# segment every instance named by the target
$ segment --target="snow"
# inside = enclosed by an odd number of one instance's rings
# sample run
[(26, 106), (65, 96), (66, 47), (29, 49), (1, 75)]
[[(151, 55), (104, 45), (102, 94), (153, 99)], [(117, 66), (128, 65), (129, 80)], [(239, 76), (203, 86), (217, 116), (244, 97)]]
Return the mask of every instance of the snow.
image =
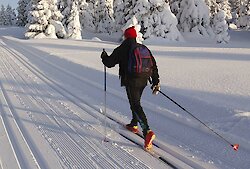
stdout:
[[(83, 30), (83, 40), (35, 39), (25, 40), (23, 28), (3, 27), (0, 30), (0, 104), (0, 168), (85, 168), (166, 168), (168, 167), (117, 133), (123, 133), (143, 144), (143, 140), (126, 131), (122, 127), (106, 118), (107, 130), (105, 131), (105, 119), (102, 113), (105, 107), (104, 102), (103, 80), (104, 74), (100, 57), (103, 47), (110, 54), (119, 44), (120, 36), (101, 34), (91, 34)], [(185, 42), (173, 42), (158, 38), (149, 39), (144, 42), (152, 51), (158, 64), (161, 82), (161, 90), (212, 129), (232, 144), (240, 144), (239, 151), (234, 151), (226, 141), (219, 137), (166, 98), (160, 94), (156, 96), (152, 95), (149, 85), (145, 90), (142, 99), (142, 104), (147, 116), (151, 129), (155, 132), (157, 137), (155, 141), (164, 150), (155, 149), (159, 152), (164, 151), (169, 160), (180, 168), (199, 168), (248, 169), (250, 165), (250, 136), (249, 132), (250, 124), (250, 42), (250, 31), (229, 30), (229, 34), (231, 38), (228, 44), (217, 44), (215, 40), (195, 36), (191, 33), (184, 34)], [(130, 121), (131, 115), (125, 91), (120, 85), (118, 77), (118, 66), (107, 70), (106, 114), (126, 124)], [(109, 138), (109, 142), (103, 142), (105, 135)]]

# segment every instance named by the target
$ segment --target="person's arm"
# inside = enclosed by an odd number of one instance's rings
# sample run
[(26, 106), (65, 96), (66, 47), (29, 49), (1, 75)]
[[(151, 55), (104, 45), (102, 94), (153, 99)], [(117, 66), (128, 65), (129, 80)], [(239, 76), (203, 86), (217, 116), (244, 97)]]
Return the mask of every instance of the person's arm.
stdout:
[(152, 57), (153, 66), (151, 80), (152, 78), (152, 85), (151, 87), (153, 91), (153, 94), (158, 94), (158, 93), (160, 90), (160, 81), (158, 71), (157, 65), (154, 57)]
[(152, 77), (151, 75), (152, 80), (152, 84), (155, 85), (159, 84), (160, 80), (159, 79), (158, 68), (154, 57), (152, 57), (153, 66), (152, 71)]
[(105, 52), (107, 51), (103, 51), (101, 55), (102, 60), (103, 64), (109, 68), (114, 67), (117, 63), (118, 65), (119, 59), (119, 52), (120, 48), (119, 47), (120, 47), (120, 46), (115, 49), (114, 50), (110, 56), (107, 56), (109, 55)]

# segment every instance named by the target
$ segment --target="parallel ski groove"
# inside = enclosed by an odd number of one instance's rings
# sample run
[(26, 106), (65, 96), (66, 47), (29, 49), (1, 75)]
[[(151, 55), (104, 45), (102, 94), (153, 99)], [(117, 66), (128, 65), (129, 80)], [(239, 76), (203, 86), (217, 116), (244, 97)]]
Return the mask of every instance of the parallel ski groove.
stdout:
[[(54, 106), (55, 104), (54, 105), (49, 103), (49, 102), (43, 104), (47, 104), (50, 106), (43, 105), (43, 107), (51, 107), (51, 110), (47, 110), (46, 112), (51, 111), (55, 111), (56, 110), (56, 106)], [(100, 153), (96, 151), (95, 148), (92, 148), (93, 151), (97, 153)], [(65, 112), (63, 111), (57, 110), (57, 112)], [(81, 139), (85, 140), (85, 144), (86, 142), (87, 141), (83, 138)], [(106, 166), (105, 164), (101, 165), (104, 166), (106, 169), (105, 165)], [(87, 143), (89, 144), (90, 147), (91, 145), (91, 143)], [(110, 167), (110, 165), (106, 165), (108, 166), (106, 167)], [(53, 119), (56, 121), (59, 121), (55, 119)], [(63, 120), (65, 124), (67, 123)], [(101, 160), (99, 161), (103, 161), (105, 160)], [(73, 127), (72, 130), (74, 130)], [(60, 126), (62, 126), (61, 124)]]
[[(156, 152), (150, 153), (152, 152), (147, 152), (164, 163), (168, 165), (174, 169), (177, 169), (177, 167), (166, 159), (157, 153)], [(129, 140), (139, 146), (142, 147), (141, 144), (140, 144), (132, 139), (119, 132), (119, 134), (128, 140)], [(126, 125), (121, 122), (116, 120), (110, 116), (106, 116), (111, 120), (114, 121), (124, 127)], [(144, 139), (142, 134), (141, 133), (137, 133), (136, 135), (143, 139)], [(153, 144), (153, 145), (159, 148), (159, 146), (154, 143)]]
[[(145, 151), (154, 157), (160, 160), (164, 163), (168, 165), (172, 168), (174, 169), (178, 169), (178, 167), (177, 167), (173, 164), (171, 163), (163, 157), (158, 154), (157, 153), (153, 151), (152, 152), (150, 151), (146, 151), (145, 149)], [(142, 145), (132, 139), (128, 137), (121, 133), (119, 134), (121, 135), (128, 140), (132, 142), (142, 148), (144, 147), (140, 146)]]
[[(73, 150), (68, 154), (73, 154), (79, 150), (77, 149)], [(92, 166), (92, 164), (95, 162), (91, 161), (89, 164), (89, 166), (95, 167), (97, 165)], [(15, 77), (22, 78), (21, 76), (23, 75), (19, 74), (17, 74), (19, 75)], [(86, 166), (86, 163), (84, 163), (80, 166)], [(79, 163), (77, 162), (82, 160), (77, 160), (74, 162)], [(72, 159), (75, 159), (74, 155), (73, 157), (72, 155)], [(86, 153), (84, 157), (83, 155), (84, 158), (86, 156), (87, 158), (86, 154), (87, 155)], [(13, 79), (16, 79), (14, 77), (13, 75)], [(60, 142), (60, 138), (58, 141), (59, 142)], [(55, 137), (53, 138), (57, 138), (59, 137)], [(64, 138), (65, 139), (61, 139), (62, 140), (66, 139)], [(24, 88), (23, 91), (24, 93)], [(42, 98), (41, 100), (43, 101)], [(69, 145), (65, 146), (66, 147)], [(74, 149), (74, 146), (73, 147)]]
[[(2, 90), (1, 90), (7, 104), (9, 108), (9, 111), (13, 117), (15, 123), (20, 135), (22, 140), (25, 144), (26, 147), (30, 153), (33, 160), (37, 168), (42, 168), (39, 166), (43, 165), (42, 166), (46, 167), (46, 162), (41, 158), (38, 159), (36, 156), (38, 152), (36, 151), (38, 151), (33, 145), (33, 143), (31, 143), (30, 139), (26, 139), (30, 137), (27, 133), (27, 132), (16, 113), (6, 93), (4, 89)], [(25, 168), (26, 167), (30, 165), (23, 159), (21, 148), (21, 147), (14, 142), (16, 141), (11, 141), (11, 144), (15, 146), (15, 150), (18, 150), (19, 152), (20, 153), (15, 153), (17, 156), (18, 162), (20, 166)], [(13, 75), (11, 72), (2, 70), (3, 75), (7, 81), (7, 79), (6, 72), (8, 72), (13, 79), (15, 79)], [(6, 64), (7, 63), (1, 62), (3, 63), (6, 70), (8, 70)], [(11, 130), (10, 124), (8, 124), (8, 126)], [(12, 138), (17, 136), (12, 135)], [(2, 83), (1, 84), (1, 88), (3, 88)]]
[[(21, 165), (19, 161), (21, 160), (19, 156), (17, 154), (19, 153), (15, 152), (20, 150), (16, 147), (18, 147), (15, 141), (14, 141), (10, 138), (14, 138), (14, 135), (11, 126), (10, 128), (10, 123), (9, 123), (5, 114), (3, 110), (2, 112), (2, 106), (1, 109), (1, 119), (4, 126), (4, 128), (6, 132), (10, 145), (14, 154), (15, 159), (17, 163), (17, 165), (20, 169), (21, 167)], [(1, 88), (1, 93), (3, 96), (4, 98), (4, 95), (2, 90)], [(6, 100), (5, 99), (5, 104), (8, 105)], [(0, 100), (0, 104), (2, 104), (3, 106), (3, 104)], [(2, 89), (2, 85), (0, 81), (0, 83)]]
[[(127, 164), (122, 164), (126, 166), (129, 164), (129, 163)], [(132, 158), (130, 154), (128, 157)], [(62, 139), (60, 139), (56, 142), (58, 142)], [(50, 107), (48, 106), (43, 106), (46, 107)], [(149, 168), (147, 167), (142, 167), (145, 168)], [(52, 108), (50, 111), (53, 110)], [(33, 99), (35, 99), (34, 96)], [(58, 138), (60, 137), (55, 137)], [(20, 75), (21, 77), (21, 74)], [(24, 79), (23, 78), (23, 80), (24, 80)], [(41, 101), (42, 101), (42, 100), (41, 99)], [(71, 136), (71, 138), (72, 138), (72, 137)], [(65, 138), (64, 137), (64, 139), (65, 139)], [(124, 152), (123, 151), (123, 153), (124, 153)], [(73, 154), (73, 153), (72, 152), (72, 154)], [(119, 154), (119, 153), (118, 152), (118, 154)], [(141, 164), (142, 164), (142, 163), (141, 162)], [(110, 168), (110, 165), (109, 166)]]
[[(17, 58), (22, 64), (26, 65), (26, 67), (43, 81), (56, 91), (65, 97), (74, 104), (79, 107), (86, 112), (90, 112), (89, 114), (95, 117), (99, 117), (88, 110), (95, 110), (95, 112), (99, 112), (99, 108), (93, 106), (86, 101), (79, 97), (75, 95), (69, 91), (64, 88), (56, 82), (46, 76), (40, 71), (20, 56), (14, 52), (13, 51), (9, 51), (13, 53), (13, 56)], [(70, 74), (72, 77), (72, 73), (70, 73), (67, 71), (57, 67), (58, 66), (54, 66), (53, 64), (43, 60), (37, 55), (36, 55), (38, 58), (47, 63), (62, 71), (66, 72), (66, 74)], [(81, 79), (77, 78), (78, 80), (82, 80), (85, 83), (90, 83), (88, 80), (80, 78)], [(94, 85), (96, 88), (101, 89), (100, 86), (96, 85)], [(78, 103), (78, 101), (84, 103), (84, 107), (83, 105)], [(24, 49), (27, 53), (28, 51), (25, 49), (22, 48), (23, 51)], [(112, 93), (110, 93), (116, 96), (117, 96), (116, 94)], [(182, 160), (178, 157), (176, 157), (176, 158)], [(54, 84), (54, 86), (50, 85), (53, 84)], [(30, 52), (31, 53), (31, 54), (35, 55), (34, 54)], [(191, 160), (190, 163), (192, 164)], [(187, 165), (189, 164), (187, 163), (186, 163)], [(75, 75), (74, 77), (76, 78)], [(172, 156), (174, 157), (173, 154)], [(165, 160), (160, 160), (163, 161)], [(157, 146), (156, 144), (155, 146)], [(162, 151), (164, 151), (163, 149)], [(185, 163), (184, 161), (183, 163)]]
[[(78, 157), (80, 154), (80, 157), (88, 157), (88, 155), (85, 151), (85, 150), (80, 148), (79, 144), (72, 138), (71, 134), (70, 134), (67, 132), (63, 132), (63, 134), (68, 136), (68, 138), (69, 139), (65, 140), (65, 137), (60, 137), (62, 138), (56, 137), (50, 137), (53, 138), (52, 140), (56, 141), (58, 145), (62, 145), (59, 147), (64, 147), (62, 148), (68, 147), (64, 150), (66, 150), (64, 153), (68, 155), (71, 159), (71, 161), (75, 161), (73, 162), (79, 165), (77, 166), (83, 166), (95, 167), (95, 165), (93, 166), (94, 162), (94, 161), (89, 158), (85, 158), (85, 160), (77, 160), (75, 157)], [(63, 121), (62, 120), (53, 116), (50, 118), (55, 121), (60, 128), (64, 128), (65, 131), (65, 127), (68, 127), (67, 124), (61, 122), (59, 121)], [(54, 110), (52, 108), (51, 110), (47, 110), (47, 112), (51, 111), (54, 112)], [(49, 106), (44, 103), (44, 107), (49, 107)], [(73, 145), (69, 144), (71, 142)], [(63, 144), (63, 143), (67, 143), (67, 144)], [(73, 146), (74, 144), (76, 146)], [(84, 161), (84, 163), (82, 162)], [(70, 145), (72, 146), (69, 146)]]
[[(41, 106), (44, 107), (44, 108), (49, 106), (45, 105), (46, 104), (44, 101), (44, 105)], [(86, 166), (86, 162), (85, 164), (80, 165), (82, 166)], [(85, 152), (85, 156), (88, 156), (87, 152), (86, 154)], [(20, 77), (23, 75), (19, 74), (19, 78)], [(91, 161), (91, 163), (89, 164), (91, 164), (95, 162)], [(38, 101), (39, 102), (36, 98), (32, 98)], [(28, 87), (33, 88), (31, 86)], [(42, 98), (41, 101), (43, 101)], [(72, 159), (74, 159), (73, 156)], [(53, 110), (52, 108), (51, 111)], [(49, 111), (48, 109), (47, 112)], [(57, 138), (56, 136), (55, 138)], [(74, 150), (73, 152), (75, 152)], [(80, 159), (79, 161), (81, 161)], [(84, 159), (83, 161), (85, 161)], [(31, 101), (31, 100), (30, 99), (30, 101)], [(41, 104), (42, 104), (42, 103), (41, 102)], [(59, 124), (59, 126), (60, 126), (60, 125)], [(59, 140), (60, 142), (60, 139)], [(62, 140), (63, 140), (63, 139), (62, 138)], [(67, 147), (67, 146), (66, 145), (66, 147)], [(72, 154), (73, 154), (73, 153), (72, 152)], [(82, 156), (81, 155), (81, 157), (82, 157)], [(83, 155), (83, 157), (84, 157), (84, 156)], [(92, 166), (92, 167), (93, 167), (94, 166)], [(95, 167), (96, 167), (96, 166), (95, 165)], [(90, 166), (91, 166), (91, 165), (90, 165)]]
[[(135, 168), (135, 167), (139, 169), (144, 168), (150, 168), (144, 164), (140, 160), (136, 158), (132, 158), (130, 153), (129, 153), (125, 151), (125, 154), (123, 149), (122, 149), (117, 145), (118, 146), (112, 145), (114, 146), (108, 147), (107, 148), (111, 153), (113, 157), (114, 155), (119, 158), (117, 160), (116, 162), (120, 164), (121, 165), (125, 166), (127, 168)], [(124, 155), (125, 155), (126, 158), (124, 160), (122, 157), (125, 157), (123, 156), (121, 157), (121, 153)], [(136, 166), (131, 162), (138, 162), (138, 164)], [(124, 161), (125, 160), (127, 161)]]
[[(15, 160), (17, 164), (18, 168), (21, 168), (21, 166), (19, 162), (18, 156), (16, 151), (20, 150), (15, 147), (17, 147), (16, 142), (12, 142), (14, 141), (10, 138), (14, 138), (14, 132), (12, 132), (12, 128), (10, 127), (10, 123), (7, 118), (6, 116), (7, 116), (5, 112), (4, 113), (4, 109), (1, 105), (0, 109), (1, 108), (0, 112), (1, 116), (1, 120), (8, 139), (13, 153), (14, 155)], [(4, 96), (2, 82), (0, 82), (0, 86), (1, 94), (3, 97), (3, 101), (0, 100), (0, 104), (2, 105), (6, 104), (7, 107), (9, 107), (7, 102)], [(2, 74), (4, 74), (4, 72), (1, 63), (0, 66)], [(2, 56), (2, 49), (4, 48), (0, 47), (1, 51), (1, 58)], [(3, 67), (5, 67), (4, 65)], [(3, 53), (4, 55), (4, 52)]]

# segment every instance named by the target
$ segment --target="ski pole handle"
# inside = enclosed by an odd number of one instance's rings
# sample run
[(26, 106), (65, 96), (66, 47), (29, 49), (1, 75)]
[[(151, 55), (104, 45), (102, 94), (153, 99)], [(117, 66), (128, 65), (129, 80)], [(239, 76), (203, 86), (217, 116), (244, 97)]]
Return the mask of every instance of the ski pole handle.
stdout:
[(104, 56), (105, 57), (107, 54), (104, 48), (103, 49), (103, 50), (101, 54), (101, 58), (102, 60)]

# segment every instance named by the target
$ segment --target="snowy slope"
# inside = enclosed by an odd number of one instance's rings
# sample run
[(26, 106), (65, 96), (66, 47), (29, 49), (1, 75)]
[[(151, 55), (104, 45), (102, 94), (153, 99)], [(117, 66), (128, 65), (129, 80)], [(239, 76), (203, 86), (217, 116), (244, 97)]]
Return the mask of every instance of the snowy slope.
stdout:
[[(0, 168), (169, 168), (166, 164), (146, 153), (142, 149), (119, 134), (124, 133), (142, 143), (143, 140), (123, 130), (121, 126), (107, 119), (107, 130), (105, 135), (105, 118), (101, 112), (104, 108), (103, 75), (103, 66), (100, 60), (100, 53), (104, 47), (109, 54), (119, 43), (108, 41), (108, 37), (97, 35), (105, 41), (86, 39), (80, 41), (64, 40), (22, 40), (22, 30), (17, 28), (1, 28), (0, 61), (1, 90), (0, 95), (1, 106), (0, 149)], [(250, 165), (250, 136), (249, 132), (250, 108), (250, 53), (250, 32), (231, 32), (232, 43), (225, 45), (217, 45), (209, 41), (204, 41), (197, 42), (195, 37), (185, 36), (191, 41), (180, 43), (172, 43), (159, 40), (146, 41), (155, 56), (158, 64), (161, 79), (162, 91), (168, 95), (232, 143), (240, 143), (239, 151), (235, 152), (230, 145), (207, 129), (189, 115), (161, 95), (153, 96), (148, 86), (145, 91), (142, 103), (148, 118), (150, 126), (155, 132), (157, 137), (156, 143), (161, 146), (164, 155), (179, 168), (238, 168), (247, 169)], [(120, 87), (120, 83), (117, 75), (118, 67), (108, 69), (107, 86), (107, 115), (125, 123), (129, 122), (131, 114), (124, 89)], [(102, 142), (106, 134), (109, 139), (108, 143)]]

